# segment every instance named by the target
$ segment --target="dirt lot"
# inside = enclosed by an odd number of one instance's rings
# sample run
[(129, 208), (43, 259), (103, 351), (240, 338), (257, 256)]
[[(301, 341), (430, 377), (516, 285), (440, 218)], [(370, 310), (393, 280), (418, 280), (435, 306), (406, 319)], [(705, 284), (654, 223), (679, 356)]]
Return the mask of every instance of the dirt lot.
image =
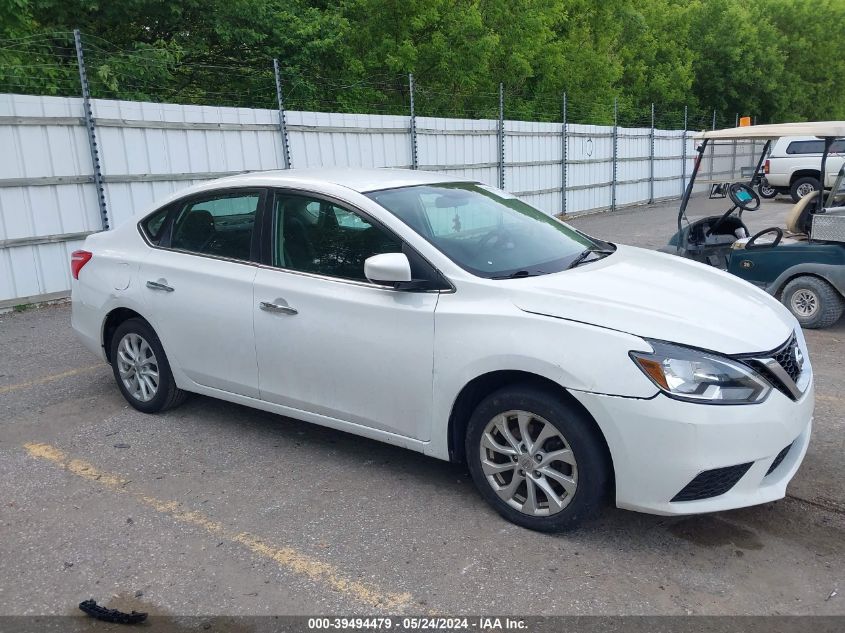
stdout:
[[(503, 521), (481, 501), (464, 469), (387, 445), (199, 396), (165, 415), (145, 416), (127, 406), (113, 383), (110, 368), (98, 362), (77, 343), (69, 326), (69, 306), (59, 305), (0, 317), (0, 614), (74, 614), (78, 602), (91, 596), (108, 605), (165, 614), (416, 613), (619, 614), (845, 614), (842, 586), (845, 573), (845, 489), (842, 485), (845, 400), (841, 393), (845, 323), (807, 334), (817, 378), (818, 400), (814, 434), (807, 458), (783, 501), (749, 509), (689, 518), (654, 517), (608, 508), (600, 519), (573, 533), (552, 536), (528, 532)], [(573, 223), (598, 237), (650, 247), (664, 244), (675, 221), (671, 205), (576, 218)], [(789, 204), (774, 200), (748, 219), (754, 228), (781, 222)]]

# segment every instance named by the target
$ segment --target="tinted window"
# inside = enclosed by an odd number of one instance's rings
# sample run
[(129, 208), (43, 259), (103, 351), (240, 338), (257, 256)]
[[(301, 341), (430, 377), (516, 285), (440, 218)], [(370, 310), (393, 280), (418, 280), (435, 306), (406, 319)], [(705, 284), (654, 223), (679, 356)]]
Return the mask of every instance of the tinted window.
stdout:
[(156, 211), (141, 222), (142, 229), (153, 244), (158, 244), (162, 237), (168, 214), (170, 208), (168, 207), (163, 209)]
[[(786, 150), (786, 154), (822, 154), (824, 150), (824, 141), (820, 139), (819, 140), (799, 141), (794, 141), (789, 144)], [(845, 140), (837, 140), (831, 145), (830, 152), (835, 153), (841, 153), (845, 152)]]
[(531, 275), (562, 271), (585, 249), (598, 246), (591, 239), (505, 192), (482, 185), (469, 183), (451, 183), (438, 185), (423, 185), (373, 192), (367, 195), (398, 217), (456, 263), (474, 274), (485, 277), (507, 276), (522, 270)]
[(175, 220), (170, 246), (175, 249), (242, 260), (249, 260), (250, 256), (253, 230), (261, 196), (257, 191), (247, 193), (232, 193), (190, 201), (181, 210)]
[(354, 280), (366, 280), (364, 273), (364, 261), (373, 255), (391, 252), (401, 252), (402, 248), (399, 240), (380, 227), (373, 224), (358, 214), (329, 202), (297, 195), (278, 194), (273, 204), (275, 244), (273, 259), (275, 265), (294, 270)]

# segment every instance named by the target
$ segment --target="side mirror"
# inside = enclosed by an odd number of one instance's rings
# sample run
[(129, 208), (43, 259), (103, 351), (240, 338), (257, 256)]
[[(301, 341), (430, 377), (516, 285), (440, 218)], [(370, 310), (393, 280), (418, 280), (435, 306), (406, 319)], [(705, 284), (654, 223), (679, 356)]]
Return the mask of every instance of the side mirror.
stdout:
[(384, 285), (392, 285), (397, 283), (408, 282), (412, 281), (410, 263), (407, 256), (402, 253), (384, 253), (368, 257), (364, 263), (364, 270), (366, 278), (373, 283)]

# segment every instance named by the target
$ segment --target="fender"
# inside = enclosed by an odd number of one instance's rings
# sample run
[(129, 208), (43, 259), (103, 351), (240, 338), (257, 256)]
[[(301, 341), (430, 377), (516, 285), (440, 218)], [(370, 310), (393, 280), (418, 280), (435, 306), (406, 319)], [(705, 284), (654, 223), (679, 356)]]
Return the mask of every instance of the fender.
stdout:
[(794, 265), (784, 271), (770, 284), (765, 286), (765, 290), (771, 295), (776, 296), (783, 288), (789, 280), (797, 276), (806, 275), (811, 275), (823, 278), (829, 283), (841, 294), (845, 297), (845, 267), (840, 265), (809, 263)]

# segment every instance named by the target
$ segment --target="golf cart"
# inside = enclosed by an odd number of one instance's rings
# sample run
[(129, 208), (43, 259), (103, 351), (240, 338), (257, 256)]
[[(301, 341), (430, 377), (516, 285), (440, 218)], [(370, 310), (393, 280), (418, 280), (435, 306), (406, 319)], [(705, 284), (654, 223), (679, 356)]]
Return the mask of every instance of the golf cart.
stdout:
[[(740, 277), (779, 298), (805, 328), (821, 328), (830, 326), (840, 318), (845, 308), (845, 172), (845, 166), (836, 173), (824, 173), (830, 147), (835, 139), (845, 137), (845, 121), (759, 125), (704, 132), (696, 137), (702, 141), (698, 147), (692, 174), (681, 201), (677, 223), (677, 232), (662, 250), (714, 266)], [(743, 211), (754, 212), (762, 202), (751, 180), (726, 183), (695, 183), (707, 146), (718, 141), (766, 140), (753, 174), (758, 174), (774, 138), (794, 135), (814, 136), (824, 140), (821, 169), (830, 192), (814, 192), (801, 199), (790, 211), (784, 227), (773, 226), (752, 235), (743, 221)], [(686, 214), (695, 184), (711, 184), (711, 198), (722, 193), (731, 206), (721, 215), (689, 220)]]

